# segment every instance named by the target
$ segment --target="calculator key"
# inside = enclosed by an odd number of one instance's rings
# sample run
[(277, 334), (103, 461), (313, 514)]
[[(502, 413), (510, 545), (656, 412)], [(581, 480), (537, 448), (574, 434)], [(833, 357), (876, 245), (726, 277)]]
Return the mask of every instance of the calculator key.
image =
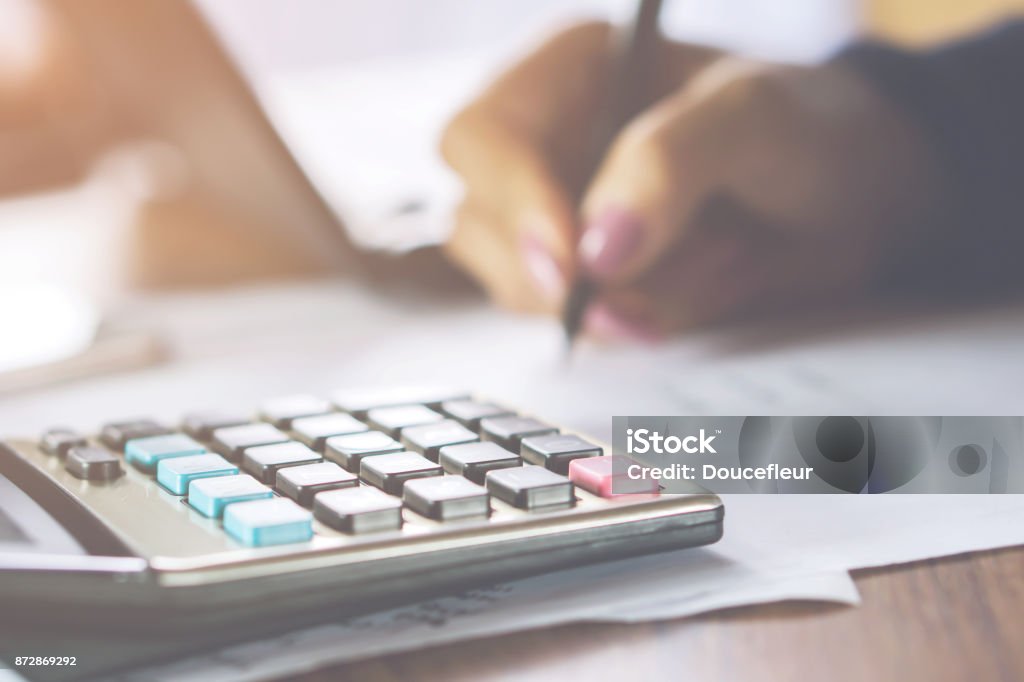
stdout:
[(63, 458), (67, 453), (70, 448), (86, 446), (87, 442), (86, 438), (73, 430), (65, 428), (53, 428), (45, 432), (39, 444), (41, 450), (45, 453)]
[(315, 495), (329, 490), (358, 486), (358, 477), (354, 474), (346, 471), (333, 462), (322, 462), (313, 464), (285, 468), (278, 471), (276, 479), (276, 487), (279, 492), (306, 507), (311, 506)]
[(127, 441), (135, 439), (172, 433), (172, 430), (152, 420), (137, 420), (109, 423), (103, 426), (99, 438), (100, 442), (110, 448), (119, 452), (123, 451)]
[(463, 443), (475, 442), (479, 440), (477, 434), (469, 430), (454, 420), (444, 420), (431, 424), (409, 427), (402, 431), (402, 442), (409, 450), (417, 452), (434, 461), (438, 461), (438, 452), (441, 447)]
[(214, 431), (223, 428), (245, 425), (251, 422), (250, 416), (222, 411), (206, 411), (192, 413), (184, 417), (182, 424), (182, 430), (188, 435), (198, 440), (207, 441), (212, 439)]
[(154, 471), (161, 460), (172, 458), (203, 454), (207, 452), (205, 447), (188, 436), (183, 434), (169, 434), (129, 440), (125, 446), (125, 457), (128, 462), (145, 471)]
[(368, 423), (375, 429), (382, 431), (395, 438), (399, 437), (404, 428), (438, 422), (444, 419), (441, 414), (421, 405), (379, 408), (370, 410), (367, 416)]
[(400, 495), (405, 482), (417, 478), (436, 476), (441, 476), (443, 472), (440, 466), (432, 462), (421, 455), (411, 452), (400, 452), (366, 458), (362, 460), (359, 475), (362, 480), (392, 495)]
[(301, 443), (292, 441), (290, 442), (248, 448), (244, 451), (242, 461), (242, 469), (264, 483), (271, 485), (275, 483), (277, 471), (281, 468), (314, 463), (322, 461), (322, 457), (317, 453)]
[(314, 396), (302, 394), (283, 397), (271, 400), (264, 404), (260, 412), (260, 418), (279, 428), (284, 429), (290, 428), (293, 420), (298, 418), (307, 417), (329, 413), (331, 409), (330, 403)]
[(405, 485), (403, 491), (403, 500), (409, 509), (426, 517), (441, 521), (471, 518), (486, 518), (490, 511), (488, 494), (485, 488), (459, 476), (441, 476), (410, 480)]
[(439, 462), (446, 472), (463, 476), (477, 484), (484, 484), (486, 473), (492, 470), (520, 466), (521, 458), (516, 454), (511, 452), (492, 442), (481, 442), (442, 447), (439, 453)]
[(252, 447), (286, 442), (290, 440), (286, 434), (269, 424), (263, 423), (252, 423), (246, 425), (222, 428), (213, 431), (212, 449), (222, 455), (230, 461), (239, 461), (245, 449)]
[(366, 431), (370, 428), (350, 415), (339, 413), (300, 418), (293, 420), (291, 428), (297, 439), (312, 449), (319, 451), (323, 450), (326, 439), (333, 436), (350, 434)]
[(328, 526), (347, 533), (357, 533), (374, 532), (399, 529), (402, 525), (401, 500), (386, 494), (375, 488), (359, 487), (321, 493), (314, 498), (314, 515), (316, 519)]
[(336, 391), (331, 398), (337, 408), (361, 419), (365, 417), (370, 410), (378, 408), (413, 405), (424, 405), (431, 408), (438, 408), (444, 401), (469, 398), (465, 391), (460, 391), (443, 388), (427, 387), (392, 387), (388, 388), (379, 388), (344, 390)]
[(324, 454), (326, 458), (335, 462), (351, 472), (358, 473), (362, 459), (366, 457), (404, 451), (403, 446), (388, 435), (378, 431), (370, 431), (361, 433), (328, 438), (325, 443)]
[(65, 459), (65, 469), (72, 475), (81, 479), (93, 481), (104, 481), (116, 479), (123, 474), (120, 459), (105, 448), (87, 446), (71, 447), (67, 452)]
[(313, 538), (312, 514), (292, 501), (284, 498), (274, 498), (232, 504), (225, 510), (223, 523), (225, 531), (236, 540), (250, 547), (260, 547), (305, 542)]
[(489, 492), (497, 498), (516, 507), (527, 510), (568, 507), (574, 503), (573, 485), (567, 478), (542, 467), (534, 465), (495, 470), (488, 473), (486, 477), (486, 486)]
[(273, 497), (272, 490), (247, 474), (232, 475), (198, 479), (190, 482), (188, 490), (188, 504), (203, 515), (212, 518), (222, 517), (225, 507), (234, 503), (260, 499), (268, 499)]
[(512, 416), (513, 417), (502, 417), (486, 418), (481, 421), (481, 436), (483, 440), (493, 441), (510, 451), (519, 453), (521, 440), (526, 437), (558, 433), (558, 429), (532, 418)]
[(601, 456), (604, 452), (602, 448), (577, 436), (568, 434), (551, 434), (524, 438), (521, 442), (520, 454), (525, 462), (542, 466), (561, 474), (567, 474), (570, 462), (576, 459)]
[(481, 419), (503, 416), (515, 416), (514, 412), (493, 403), (468, 400), (455, 400), (442, 403), (441, 408), (442, 412), (451, 418), (456, 420), (464, 426), (474, 431), (479, 431)]
[(157, 482), (173, 494), (184, 495), (188, 492), (189, 485), (193, 480), (218, 476), (235, 475), (239, 473), (238, 467), (232, 464), (219, 455), (209, 453), (161, 460), (157, 466)]
[(637, 494), (659, 494), (659, 486), (656, 480), (647, 478), (633, 479), (627, 475), (626, 468), (635, 461), (622, 456), (614, 455), (572, 460), (569, 464), (568, 477), (577, 486), (593, 494), (606, 498)]

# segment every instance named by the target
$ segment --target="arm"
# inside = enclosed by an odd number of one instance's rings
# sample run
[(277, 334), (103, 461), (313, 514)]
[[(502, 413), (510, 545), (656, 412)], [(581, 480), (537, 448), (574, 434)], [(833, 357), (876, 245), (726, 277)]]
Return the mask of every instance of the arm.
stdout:
[(874, 43), (859, 44), (845, 51), (836, 60), (854, 68), (919, 125), (945, 169), (950, 192), (933, 249), (904, 272), (914, 278), (921, 266), (957, 288), (968, 278), (981, 289), (992, 291), (1021, 283), (1020, 258), (1024, 251), (1024, 21), (1008, 24), (993, 31), (923, 53), (911, 53)]

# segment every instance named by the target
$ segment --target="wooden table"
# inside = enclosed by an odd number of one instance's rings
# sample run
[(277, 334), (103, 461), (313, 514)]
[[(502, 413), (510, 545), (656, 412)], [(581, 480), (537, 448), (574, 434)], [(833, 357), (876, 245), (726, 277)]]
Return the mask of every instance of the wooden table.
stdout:
[(739, 608), (686, 619), (637, 625), (572, 625), (497, 637), (354, 663), (296, 679), (305, 682), (348, 680), (363, 682), (459, 682), (520, 679), (532, 682), (555, 682), (624, 679), (628, 682), (740, 680), (822, 681), (859, 680), (912, 682), (1024, 680), (1024, 546), (917, 563), (892, 568), (857, 571), (854, 575), (864, 601), (859, 607), (796, 603)]

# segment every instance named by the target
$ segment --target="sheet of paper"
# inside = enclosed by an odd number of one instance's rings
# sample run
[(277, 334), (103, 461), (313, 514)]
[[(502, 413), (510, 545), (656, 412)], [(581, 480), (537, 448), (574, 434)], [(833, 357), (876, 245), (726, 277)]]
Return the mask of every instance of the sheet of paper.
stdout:
[[(697, 551), (634, 561), (626, 565), (621, 562), (562, 572), (444, 597), (225, 649), (175, 664), (145, 668), (111, 682), (255, 682), (299, 673), (332, 664), (572, 622), (632, 622), (680, 617), (718, 608), (786, 599), (806, 599), (848, 604), (859, 603), (858, 592), (845, 572), (779, 577), (750, 575), (747, 569), (723, 564), (717, 559)], [(661, 595), (657, 602), (651, 601), (654, 594)]]

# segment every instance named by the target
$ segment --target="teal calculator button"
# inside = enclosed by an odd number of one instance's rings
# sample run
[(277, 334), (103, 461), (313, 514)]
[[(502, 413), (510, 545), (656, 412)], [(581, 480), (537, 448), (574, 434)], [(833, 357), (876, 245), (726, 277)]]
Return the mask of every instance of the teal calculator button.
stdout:
[(160, 435), (130, 440), (125, 445), (125, 455), (128, 462), (147, 471), (155, 470), (159, 462), (164, 459), (203, 454), (207, 452), (206, 448), (188, 436), (176, 433), (174, 434)]
[(222, 516), (226, 506), (236, 503), (273, 497), (272, 490), (247, 474), (232, 475), (198, 479), (191, 482), (188, 489), (188, 504), (200, 513), (208, 517), (217, 518)]
[(304, 542), (313, 538), (312, 521), (312, 514), (289, 499), (277, 497), (277, 498), (232, 504), (224, 512), (224, 529), (233, 538), (250, 547), (257, 547)]
[(213, 454), (203, 454), (160, 460), (157, 466), (157, 482), (171, 492), (177, 495), (186, 495), (190, 483), (196, 479), (238, 474), (240, 469), (219, 455)]

